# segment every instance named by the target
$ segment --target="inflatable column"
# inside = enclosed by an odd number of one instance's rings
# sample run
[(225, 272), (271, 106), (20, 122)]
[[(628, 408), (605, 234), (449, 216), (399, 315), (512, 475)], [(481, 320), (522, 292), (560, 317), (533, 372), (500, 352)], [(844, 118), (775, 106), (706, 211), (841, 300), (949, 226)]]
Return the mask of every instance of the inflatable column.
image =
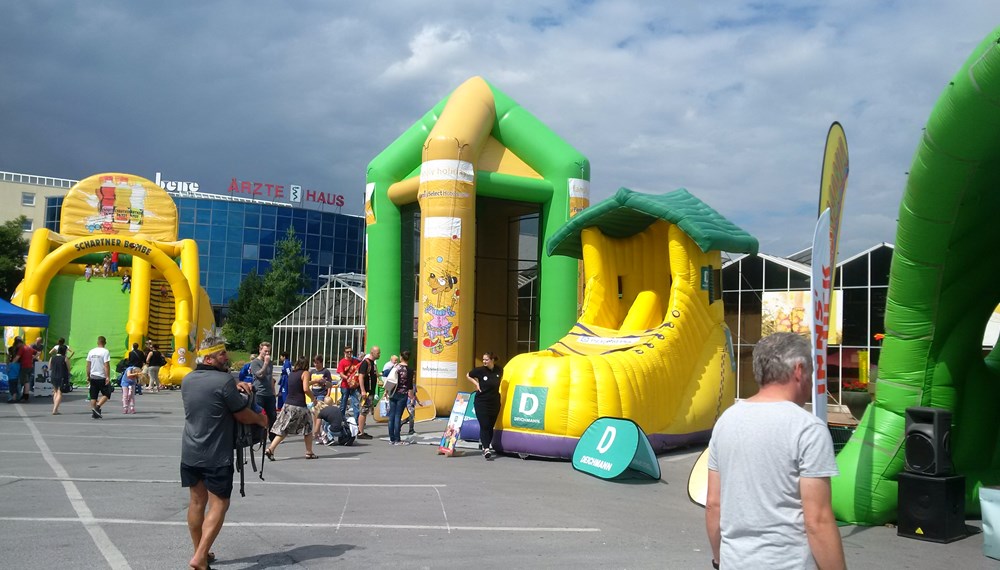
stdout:
[(421, 226), (419, 296), (417, 301), (418, 385), (427, 388), (438, 410), (449, 410), (453, 403), (456, 389), (471, 366), (472, 343), (476, 236), (475, 163), (494, 123), (495, 114), (491, 90), (482, 79), (465, 83), (455, 91), (424, 145), (417, 199), (421, 210)]

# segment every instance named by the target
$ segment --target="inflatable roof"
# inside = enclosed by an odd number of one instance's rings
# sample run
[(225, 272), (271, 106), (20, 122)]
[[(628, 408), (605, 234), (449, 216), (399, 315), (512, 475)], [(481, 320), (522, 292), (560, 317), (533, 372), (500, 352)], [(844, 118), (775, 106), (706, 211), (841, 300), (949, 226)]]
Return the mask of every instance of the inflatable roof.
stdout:
[(704, 253), (712, 250), (756, 254), (758, 249), (758, 241), (683, 188), (661, 195), (640, 194), (626, 188), (620, 188), (613, 197), (582, 212), (568, 222), (549, 239), (547, 249), (548, 255), (564, 255), (582, 259), (581, 231), (587, 228), (598, 227), (604, 235), (615, 238), (629, 237), (642, 232), (656, 221), (661, 219), (676, 225), (688, 235)]

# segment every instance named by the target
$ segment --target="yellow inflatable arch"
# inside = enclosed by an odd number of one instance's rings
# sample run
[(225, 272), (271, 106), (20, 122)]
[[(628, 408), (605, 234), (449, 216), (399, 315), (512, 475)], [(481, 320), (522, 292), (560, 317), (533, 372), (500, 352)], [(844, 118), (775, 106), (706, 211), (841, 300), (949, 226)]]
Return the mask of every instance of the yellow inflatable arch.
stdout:
[[(84, 179), (71, 188), (63, 202), (59, 234), (43, 228), (35, 231), (30, 244), (25, 269), (25, 277), (11, 300), (14, 304), (33, 311), (56, 313), (68, 311), (63, 298), (47, 302), (47, 295), (54, 278), (60, 273), (72, 276), (83, 273), (84, 264), (96, 264), (106, 252), (118, 252), (130, 267), (121, 270), (131, 272), (131, 293), (128, 298), (128, 316), (124, 326), (127, 337), (126, 347), (136, 343), (141, 345), (150, 334), (151, 299), (168, 299), (172, 314), (169, 330), (172, 347), (163, 347), (165, 352), (174, 351), (167, 365), (161, 371), (161, 381), (167, 385), (179, 383), (193, 365), (187, 352), (215, 327), (209, 299), (199, 284), (200, 272), (197, 244), (191, 239), (177, 240), (177, 209), (169, 195), (153, 182), (133, 175), (117, 173), (104, 173)], [(85, 303), (100, 303), (98, 287), (80, 294)], [(169, 290), (156, 295), (150, 294), (154, 278), (164, 281)], [(26, 329), (23, 334), (29, 339), (40, 335), (39, 329)], [(77, 337), (75, 343), (91, 343), (94, 339)], [(114, 323), (105, 323), (106, 329), (114, 329)], [(116, 352), (120, 347), (109, 344), (109, 348)], [(79, 324), (65, 327), (79, 330)]]
[(603, 416), (632, 419), (645, 431), (655, 451), (707, 440), (718, 416), (735, 400), (735, 367), (729, 330), (725, 324), (720, 285), (721, 251), (756, 253), (758, 241), (683, 189), (659, 196), (642, 195), (623, 188), (614, 197), (578, 214), (547, 242), (548, 253), (583, 258), (585, 278), (584, 304), (580, 318), (563, 338), (545, 350), (516, 356), (505, 366), (501, 388), (503, 402), (498, 443), (504, 452), (569, 459), (580, 436), (593, 421)]

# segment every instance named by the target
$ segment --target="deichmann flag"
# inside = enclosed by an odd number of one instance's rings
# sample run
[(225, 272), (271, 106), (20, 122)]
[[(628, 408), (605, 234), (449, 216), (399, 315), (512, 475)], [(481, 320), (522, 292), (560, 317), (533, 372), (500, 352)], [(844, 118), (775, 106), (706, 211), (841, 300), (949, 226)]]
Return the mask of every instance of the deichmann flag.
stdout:
[(574, 451), (572, 462), (574, 469), (603, 479), (613, 479), (625, 476), (641, 475), (656, 480), (660, 480), (660, 468), (655, 455), (643, 430), (633, 421), (620, 418), (603, 417), (594, 421), (581, 436)]

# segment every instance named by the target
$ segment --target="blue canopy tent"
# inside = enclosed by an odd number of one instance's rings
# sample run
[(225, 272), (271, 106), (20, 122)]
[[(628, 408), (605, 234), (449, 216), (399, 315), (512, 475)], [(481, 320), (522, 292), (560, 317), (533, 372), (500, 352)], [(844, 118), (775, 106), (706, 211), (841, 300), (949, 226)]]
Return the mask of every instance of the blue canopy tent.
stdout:
[(16, 306), (5, 300), (0, 299), (0, 326), (11, 326), (32, 327), (47, 328), (49, 323), (49, 316), (45, 314), (33, 312)]
[[(37, 313), (18, 307), (3, 299), (0, 299), (0, 326), (27, 327), (38, 327), (47, 329), (49, 322), (49, 316), (41, 313)], [(6, 382), (6, 376), (3, 376), (0, 381)], [(6, 375), (6, 367), (2, 372)], [(3, 387), (4, 391), (6, 391), (6, 386)]]

